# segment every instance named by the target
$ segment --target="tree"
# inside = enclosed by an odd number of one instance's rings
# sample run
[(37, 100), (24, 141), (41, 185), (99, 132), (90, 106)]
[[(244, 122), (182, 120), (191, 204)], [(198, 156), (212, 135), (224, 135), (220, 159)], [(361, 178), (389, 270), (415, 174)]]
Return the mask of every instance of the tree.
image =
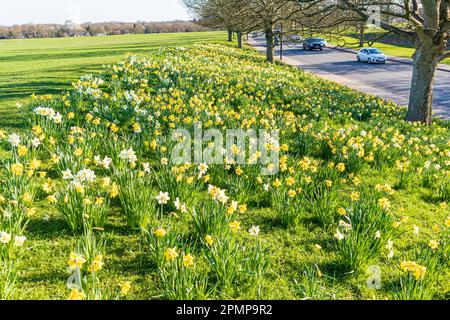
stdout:
[(415, 47), (415, 52), (413, 56), (413, 72), (407, 116), (408, 121), (425, 123), (429, 126), (432, 122), (432, 111), (433, 89), (436, 70), (439, 62), (450, 56), (450, 52), (447, 47), (450, 36), (450, 0), (296, 0), (301, 7), (303, 15), (307, 17), (313, 17), (317, 15), (326, 15), (331, 16), (334, 12), (336, 20), (332, 23), (336, 25), (345, 20), (346, 16), (355, 15), (363, 22), (375, 22), (381, 28), (409, 40)]
[(264, 31), (266, 36), (267, 56), (267, 61), (274, 62), (274, 42), (275, 34), (274, 30), (275, 26), (283, 21), (287, 21), (294, 13), (300, 9), (294, 0), (183, 0), (187, 7), (198, 16), (200, 23), (212, 27), (223, 27), (227, 29), (229, 33), (229, 42), (233, 31), (237, 33), (238, 47), (242, 48), (242, 37), (244, 33), (248, 33), (252, 31)]
[(233, 39), (233, 23), (236, 19), (236, 13), (233, 6), (233, 0), (182, 0), (187, 8), (198, 17), (199, 20), (198, 23), (204, 26), (216, 28), (225, 28), (228, 32), (228, 40), (230, 43)]
[(300, 7), (292, 0), (248, 0), (248, 20), (253, 22), (253, 30), (264, 30), (266, 41), (266, 58), (268, 62), (274, 62), (274, 42), (275, 34), (274, 30), (275, 26), (285, 21), (289, 21), (294, 15), (300, 11)]

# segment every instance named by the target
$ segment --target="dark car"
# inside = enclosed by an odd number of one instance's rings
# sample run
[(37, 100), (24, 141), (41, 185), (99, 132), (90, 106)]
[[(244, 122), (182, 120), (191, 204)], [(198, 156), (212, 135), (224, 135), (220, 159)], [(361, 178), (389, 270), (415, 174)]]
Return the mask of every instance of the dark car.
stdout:
[(327, 47), (327, 43), (325, 39), (321, 38), (306, 38), (303, 44), (303, 49), (306, 50), (312, 50), (317, 49), (321, 51), (325, 48)]

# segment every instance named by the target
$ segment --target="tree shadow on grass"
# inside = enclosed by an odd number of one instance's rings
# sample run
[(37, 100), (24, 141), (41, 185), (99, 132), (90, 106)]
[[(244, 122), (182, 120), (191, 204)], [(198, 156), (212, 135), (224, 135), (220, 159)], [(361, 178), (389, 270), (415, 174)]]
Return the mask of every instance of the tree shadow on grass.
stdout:
[(52, 271), (46, 270), (48, 271), (37, 272), (32, 269), (28, 269), (26, 273), (23, 274), (20, 278), (20, 282), (26, 281), (32, 283), (40, 283), (45, 282), (43, 283), (64, 284), (67, 280), (67, 279), (70, 275), (64, 272), (63, 273), (64, 269), (61, 270), (63, 271)]
[[(31, 62), (38, 61), (47, 61), (80, 59), (95, 58), (103, 58), (122, 55), (130, 51), (134, 53), (146, 53), (164, 46), (164, 44), (156, 45), (152, 48), (147, 45), (104, 47), (95, 48), (77, 49), (73, 50), (73, 52), (67, 52), (67, 50), (63, 53), (44, 53), (40, 52), (35, 54), (30, 54), (2, 56), (0, 58), (0, 62), (5, 63)], [(171, 45), (175, 47), (175, 44)]]
[(36, 75), (30, 76), (29, 75), (28, 71), (14, 73), (12, 82), (0, 84), (0, 92), (1, 100), (26, 98), (33, 94), (59, 94), (63, 90), (70, 88), (71, 82), (76, 81), (82, 74), (97, 72), (101, 71), (102, 66), (98, 64), (86, 64), (81, 66), (68, 66), (64, 68), (50, 68), (46, 70), (43, 77), (39, 80), (35, 79)]
[(444, 201), (444, 199), (442, 199), (438, 196), (436, 194), (428, 193), (423, 193), (418, 197), (425, 202), (430, 204), (434, 204), (436, 205)]
[(52, 217), (51, 219), (47, 220), (40, 218), (32, 218), (28, 223), (27, 228), (27, 232), (31, 238), (38, 240), (50, 240), (63, 237), (72, 237), (71, 231), (69, 229), (65, 221), (60, 218), (56, 218)]
[(8, 129), (22, 129), (25, 127), (25, 123), (21, 117), (17, 114), (11, 113), (13, 114), (4, 114), (7, 112), (1, 112), (0, 110), (0, 128), (3, 129), (7, 128)]
[(348, 272), (337, 260), (334, 260), (325, 262), (318, 264), (319, 269), (325, 274), (334, 279), (338, 282), (341, 282), (346, 281), (351, 279), (356, 275), (352, 272)]

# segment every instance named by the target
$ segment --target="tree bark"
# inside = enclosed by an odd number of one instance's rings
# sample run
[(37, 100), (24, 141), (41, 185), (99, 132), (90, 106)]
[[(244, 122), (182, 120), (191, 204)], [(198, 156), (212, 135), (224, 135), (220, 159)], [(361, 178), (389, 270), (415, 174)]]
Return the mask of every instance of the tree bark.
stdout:
[(233, 33), (232, 29), (228, 28), (228, 42), (232, 42), (233, 40)]
[(358, 27), (358, 31), (359, 45), (360, 48), (364, 47), (365, 33), (365, 26), (364, 24), (360, 24)]
[(266, 47), (266, 57), (268, 62), (274, 62), (274, 36), (273, 27), (269, 27), (265, 29)]
[(241, 49), (243, 48), (243, 36), (242, 31), (238, 31), (237, 34), (238, 48)]
[(433, 89), (436, 70), (439, 59), (439, 49), (435, 47), (426, 45), (421, 45), (416, 51), (413, 56), (413, 72), (410, 95), (407, 117), (407, 120), (413, 122), (421, 122), (430, 126), (432, 122)]

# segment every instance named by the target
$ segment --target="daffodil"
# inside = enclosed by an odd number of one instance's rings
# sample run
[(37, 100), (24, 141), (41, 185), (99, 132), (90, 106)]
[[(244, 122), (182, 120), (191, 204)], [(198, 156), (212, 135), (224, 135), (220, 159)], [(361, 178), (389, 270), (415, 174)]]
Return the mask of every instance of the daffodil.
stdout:
[(236, 221), (234, 221), (229, 224), (230, 228), (233, 233), (237, 233), (240, 229), (240, 222)]
[(101, 270), (103, 266), (104, 262), (103, 261), (103, 256), (101, 255), (97, 255), (92, 262), (88, 269), (88, 271), (93, 272), (97, 272)]
[(168, 192), (163, 192), (161, 191), (156, 197), (156, 199), (160, 205), (164, 205), (167, 204), (170, 199)]
[(1, 232), (0, 233), (0, 241), (2, 244), (6, 244), (10, 242), (12, 237), (11, 234), (4, 231), (3, 231)]
[(19, 145), (17, 149), (17, 154), (18, 152), (19, 157), (21, 157), (25, 156), (28, 152), (28, 148), (26, 146), (20, 145)]
[(164, 231), (164, 229), (160, 227), (161, 228), (156, 229), (154, 232), (154, 233), (156, 236), (157, 237), (161, 238), (166, 236), (167, 233), (165, 229)]
[(206, 235), (205, 238), (205, 240), (208, 246), (212, 246), (214, 242), (214, 238), (210, 235)]
[(360, 195), (359, 192), (352, 192), (350, 196), (351, 200), (354, 201), (358, 201), (360, 199)]
[(386, 198), (380, 198), (378, 201), (378, 203), (382, 208), (387, 210), (388, 209), (390, 208), (390, 203), (388, 199)]
[(445, 219), (445, 226), (449, 228), (450, 228), (450, 217), (447, 217), (446, 221)]
[(194, 265), (194, 257), (190, 254), (188, 254), (183, 257), (183, 264), (186, 268), (190, 267)]
[(259, 226), (252, 226), (248, 231), (251, 236), (255, 236), (255, 237), (259, 235), (260, 230)]
[(439, 244), (439, 241), (438, 241), (434, 239), (433, 239), (429, 241), (428, 246), (432, 249), (434, 250), (438, 248)]
[(335, 238), (339, 241), (343, 240), (344, 239), (344, 235), (338, 230), (337, 229), (335, 235), (334, 233), (334, 238)]
[(110, 193), (109, 191), (109, 195), (111, 198), (115, 198), (117, 197), (119, 193), (119, 189), (116, 183), (113, 183), (111, 186)]
[(11, 170), (12, 174), (16, 176), (20, 176), (22, 175), (24, 170), (24, 166), (20, 163), (15, 163), (11, 165)]
[(68, 263), (71, 270), (75, 270), (77, 268), (81, 269), (86, 261), (86, 259), (82, 256), (73, 252), (71, 252)]
[(125, 281), (120, 287), (121, 296), (122, 295), (124, 296), (128, 294), (131, 288), (131, 283), (129, 281)]
[(85, 293), (81, 290), (76, 288), (73, 288), (70, 293), (68, 300), (84, 300), (86, 297)]
[(170, 248), (166, 249), (165, 253), (164, 254), (166, 260), (168, 261), (172, 261), (177, 258), (179, 254), (177, 252), (176, 247), (172, 247), (174, 248)]

